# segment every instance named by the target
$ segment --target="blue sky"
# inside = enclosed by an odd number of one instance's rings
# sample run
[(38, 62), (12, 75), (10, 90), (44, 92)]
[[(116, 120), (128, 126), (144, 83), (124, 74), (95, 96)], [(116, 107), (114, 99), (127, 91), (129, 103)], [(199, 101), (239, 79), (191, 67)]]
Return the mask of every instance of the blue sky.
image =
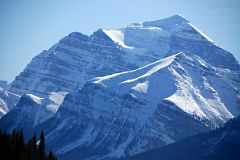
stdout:
[(176, 14), (180, 14), (187, 18), (196, 26), (221, 46), (234, 54), (236, 58), (240, 61), (240, 1), (238, 0), (150, 0), (0, 0), (0, 76), (0, 80), (6, 80), (10, 81), (14, 80), (15, 76), (19, 74), (35, 55), (39, 54), (41, 51), (49, 48), (64, 36), (74, 31), (78, 31), (86, 34), (90, 34), (99, 28), (119, 28), (133, 22), (140, 22), (161, 19)]

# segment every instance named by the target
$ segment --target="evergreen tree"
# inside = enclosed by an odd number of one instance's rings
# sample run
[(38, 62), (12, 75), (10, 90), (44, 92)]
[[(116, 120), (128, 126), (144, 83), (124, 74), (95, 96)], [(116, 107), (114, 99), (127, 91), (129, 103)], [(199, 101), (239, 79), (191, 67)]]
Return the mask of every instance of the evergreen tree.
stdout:
[(31, 150), (32, 154), (32, 158), (38, 160), (39, 158), (39, 154), (37, 146), (37, 139), (35, 131), (32, 139), (32, 152)]
[(23, 132), (18, 130), (13, 130), (11, 134), (8, 134), (5, 130), (3, 133), (0, 129), (0, 160), (57, 160), (56, 156), (50, 150), (49, 154), (46, 154), (45, 149), (45, 141), (44, 134), (45, 133), (41, 132), (40, 139), (38, 145), (37, 144), (37, 139), (36, 134), (35, 132), (33, 136), (25, 145), (24, 140)]
[(27, 144), (26, 149), (27, 158), (28, 160), (33, 159), (33, 144), (32, 139), (30, 139)]
[(46, 159), (47, 160), (57, 160), (55, 156), (52, 151), (50, 151)]
[(12, 159), (16, 159), (15, 155), (16, 141), (16, 132), (15, 128), (12, 132), (12, 136), (11, 139), (13, 140), (10, 140), (12, 144), (11, 144), (10, 148), (11, 146), (11, 153), (13, 154), (10, 155)]
[(39, 146), (38, 146), (40, 158), (40, 160), (45, 160), (46, 159), (45, 154), (46, 156), (45, 149), (45, 140), (43, 131), (41, 131), (40, 138)]

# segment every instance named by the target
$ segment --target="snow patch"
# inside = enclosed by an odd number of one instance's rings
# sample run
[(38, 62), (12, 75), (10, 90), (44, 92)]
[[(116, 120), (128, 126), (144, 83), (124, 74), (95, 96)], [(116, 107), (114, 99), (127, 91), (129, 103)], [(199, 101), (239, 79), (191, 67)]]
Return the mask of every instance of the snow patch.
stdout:
[(124, 48), (133, 49), (134, 47), (129, 46), (125, 45), (124, 40), (124, 33), (122, 31), (118, 30), (103, 30), (105, 33), (106, 34), (115, 42)]
[(146, 93), (148, 89), (148, 83), (150, 82), (146, 81), (142, 83), (139, 83), (135, 86), (131, 89), (133, 89), (137, 91), (142, 93)]
[(33, 100), (35, 103), (40, 104), (42, 103), (43, 98), (41, 98), (32, 94), (26, 94), (26, 96)]

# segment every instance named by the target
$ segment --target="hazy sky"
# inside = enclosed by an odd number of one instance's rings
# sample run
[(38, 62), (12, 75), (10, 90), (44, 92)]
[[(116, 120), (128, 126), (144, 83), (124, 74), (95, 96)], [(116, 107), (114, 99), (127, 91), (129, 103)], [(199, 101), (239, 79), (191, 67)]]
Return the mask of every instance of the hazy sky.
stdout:
[(0, 79), (11, 81), (18, 75), (31, 60), (36, 55), (49, 48), (64, 36), (74, 31), (78, 31), (86, 34), (90, 34), (99, 28), (107, 29), (110, 28), (117, 28), (125, 26), (130, 23), (161, 19), (176, 14), (180, 14), (187, 18), (196, 26), (211, 38), (218, 44), (233, 53), (240, 62), (240, 0), (0, 0)]

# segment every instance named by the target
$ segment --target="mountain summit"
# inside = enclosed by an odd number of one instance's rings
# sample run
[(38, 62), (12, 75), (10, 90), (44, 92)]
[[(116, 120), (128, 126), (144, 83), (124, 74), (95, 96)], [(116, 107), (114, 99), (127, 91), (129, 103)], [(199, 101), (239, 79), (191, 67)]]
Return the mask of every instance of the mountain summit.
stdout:
[[(160, 58), (168, 56), (177, 52), (182, 52), (195, 54), (197, 55), (207, 62), (217, 67), (226, 68), (233, 70), (240, 70), (239, 64), (232, 54), (228, 52), (214, 43), (211, 39), (202, 32), (189, 21), (185, 18), (180, 15), (175, 15), (164, 19), (153, 21), (149, 21), (141, 23), (134, 23), (126, 27), (115, 30), (105, 30), (105, 33), (114, 41), (129, 52), (135, 53), (138, 57), (144, 55), (147, 60), (154, 61)], [(135, 62), (139, 59), (134, 59)]]
[(240, 70), (238, 63), (232, 54), (218, 46), (187, 20), (179, 15), (175, 15), (161, 20), (145, 22), (138, 24), (133, 24), (126, 27), (114, 30), (104, 30), (100, 29), (89, 36), (76, 32), (70, 34), (62, 39), (56, 44), (48, 50), (41, 53), (34, 58), (20, 74), (15, 79), (11, 84), (9, 91), (22, 95), (26, 93), (36, 94), (38, 96), (46, 96), (51, 92), (66, 91), (68, 92), (81, 87), (91, 78), (137, 68), (157, 60), (179, 52), (191, 53), (197, 55), (210, 64), (221, 68), (225, 68), (233, 70)]
[(153, 26), (165, 29), (167, 30), (168, 28), (173, 27), (182, 23), (189, 23), (190, 21), (186, 19), (186, 18), (179, 14), (175, 15), (174, 15), (170, 17), (164, 19), (152, 21), (143, 22), (143, 26)]

